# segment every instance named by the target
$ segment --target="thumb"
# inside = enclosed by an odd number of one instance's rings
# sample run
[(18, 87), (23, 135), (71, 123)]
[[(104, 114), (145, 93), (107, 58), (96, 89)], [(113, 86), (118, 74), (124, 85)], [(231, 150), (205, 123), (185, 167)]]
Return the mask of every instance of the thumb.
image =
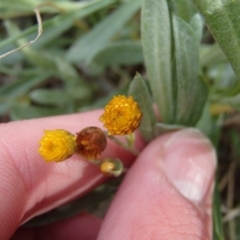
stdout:
[(199, 131), (192, 129), (186, 129), (180, 131), (164, 135), (156, 139), (149, 144), (140, 155), (137, 160), (129, 171), (116, 196), (105, 218), (98, 240), (105, 239), (113, 240), (122, 239), (134, 239), (143, 240), (147, 239), (198, 240), (210, 240), (212, 235), (211, 216), (211, 212), (212, 194), (216, 161), (215, 151), (210, 143)]

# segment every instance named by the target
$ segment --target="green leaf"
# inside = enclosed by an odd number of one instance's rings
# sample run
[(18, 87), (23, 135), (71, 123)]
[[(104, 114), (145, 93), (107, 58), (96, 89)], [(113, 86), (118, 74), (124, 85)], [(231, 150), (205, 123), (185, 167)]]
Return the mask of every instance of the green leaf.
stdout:
[(126, 40), (128, 41), (118, 41), (110, 44), (98, 52), (94, 58), (93, 57), (93, 62), (94, 62), (99, 65), (103, 66), (118, 65), (127, 65), (143, 63), (143, 56), (142, 47), (140, 42), (132, 41)]
[(240, 78), (240, 28), (239, 29), (240, 21), (240, 16), (239, 12), (240, 6), (240, 1), (232, 0), (220, 0), (216, 1), (210, 0), (193, 0), (201, 14), (203, 14), (206, 23), (209, 29), (220, 46), (231, 64), (238, 78)]
[(62, 79), (65, 85), (65, 88), (68, 93), (72, 98), (73, 99), (82, 99), (86, 97), (86, 98), (90, 96), (93, 87), (82, 79), (77, 71), (73, 66), (72, 64), (68, 62), (65, 58), (63, 58), (60, 56), (56, 56), (55, 59), (56, 67), (57, 67), (56, 71), (56, 75), (61, 79)]
[(169, 0), (170, 2), (170, 7), (171, 5), (173, 9), (175, 14), (186, 21), (189, 22), (194, 14), (197, 12), (195, 7), (193, 3), (191, 1), (181, 0)]
[(147, 142), (151, 141), (154, 137), (154, 130), (153, 128), (157, 120), (156, 119), (152, 106), (152, 102), (151, 97), (147, 88), (146, 84), (140, 74), (137, 73), (130, 85), (129, 90), (129, 95), (133, 96), (134, 100), (139, 104), (139, 106), (143, 113), (143, 117), (142, 118), (140, 127), (140, 131), (143, 137)]
[(16, 120), (29, 119), (42, 117), (51, 116), (69, 113), (72, 113), (71, 109), (68, 108), (68, 106), (64, 107), (54, 108), (41, 107), (29, 106), (30, 105), (23, 103), (19, 103), (21, 104), (14, 104), (11, 108), (9, 112), (11, 119), (11, 120), (15, 121)]
[(207, 97), (207, 89), (205, 85), (199, 78), (198, 73), (199, 69), (198, 50), (198, 42), (196, 37), (190, 26), (186, 22), (175, 16), (173, 16), (173, 31), (174, 35), (175, 57), (177, 85), (177, 99), (176, 120), (176, 124), (181, 125), (194, 126), (200, 117)]
[(49, 42), (57, 39), (58, 42), (58, 36), (59, 36), (66, 31), (71, 28), (76, 20), (78, 21), (82, 19), (87, 16), (88, 16), (97, 11), (110, 5), (116, 1), (117, 0), (93, 0), (91, 1), (85, 1), (84, 5), (80, 6), (73, 11), (72, 11), (62, 14), (50, 19), (43, 22), (43, 27), (44, 31), (42, 35), (34, 45), (37, 49), (38, 48), (49, 43)]
[[(115, 0), (93, 0), (80, 6), (73, 11), (67, 12), (44, 21), (43, 24), (43, 33), (36, 43), (34, 43), (34, 48), (39, 48), (60, 36), (63, 32), (69, 29), (73, 24), (75, 20), (78, 20), (89, 15), (94, 12), (115, 2)], [(0, 55), (12, 49), (13, 45), (10, 45), (17, 40), (25, 37), (28, 41), (34, 39), (37, 33), (37, 25), (28, 28), (25, 30), (0, 42)], [(15, 60), (20, 60), (19, 53), (16, 53), (5, 58), (1, 60), (1, 63), (12, 63), (12, 55), (18, 55), (18, 58)]]
[(143, 0), (141, 20), (141, 27), (142, 43), (145, 62), (146, 67), (149, 81), (154, 100), (156, 103), (159, 111), (161, 115), (162, 121), (166, 123), (174, 123), (174, 113), (175, 107), (173, 95), (173, 91), (174, 85), (172, 80), (171, 57), (171, 47), (172, 43), (171, 36), (171, 28), (170, 19), (167, 2), (164, 0)]
[[(229, 62), (225, 62), (227, 63), (222, 63), (216, 64), (212, 66), (209, 66), (207, 73), (208, 77), (213, 80), (214, 84), (214, 88), (217, 88), (218, 90), (222, 89), (224, 91), (228, 90), (231, 88), (235, 88), (235, 90), (237, 90), (236, 85), (239, 85), (239, 82)], [(221, 94), (220, 98), (223, 98), (225, 94)], [(236, 91), (239, 92), (239, 91), (240, 90)]]
[(66, 55), (67, 59), (72, 62), (78, 62), (83, 61), (88, 64), (89, 64), (93, 57), (103, 48), (107, 45), (110, 40), (123, 26), (140, 8), (141, 4), (141, 0), (132, 0), (124, 3), (114, 12), (110, 15), (105, 18), (98, 24), (89, 32), (76, 41), (69, 50)]
[(0, 100), (4, 98), (4, 100), (14, 99), (15, 98), (25, 94), (32, 88), (36, 86), (41, 83), (53, 74), (53, 72), (47, 72), (47, 70), (44, 74), (41, 69), (41, 71), (39, 70), (38, 72), (36, 69), (36, 72), (31, 74), (32, 75), (28, 76), (22, 77), (17, 80), (16, 81), (5, 84), (4, 86), (0, 88), (0, 96), (1, 96)]
[(38, 86), (40, 84), (48, 78), (54, 73), (50, 72), (47, 72), (43, 73), (42, 70), (36, 69), (34, 69), (34, 72), (30, 73), (29, 74), (26, 70), (23, 72), (28, 74), (22, 74), (22, 76), (19, 75), (18, 79), (12, 82), (6, 84), (0, 88), (0, 114), (2, 114), (8, 112), (20, 96), (24, 96), (26, 94), (34, 87)]
[(178, 125), (172, 124), (166, 124), (159, 122), (155, 124), (154, 129), (154, 136), (156, 137), (166, 133), (179, 130), (185, 128), (185, 126)]
[(210, 113), (210, 109), (209, 102), (206, 102), (206, 103), (204, 107), (203, 112), (201, 117), (197, 123), (196, 127), (201, 131), (207, 136), (211, 139), (212, 143), (216, 146), (219, 140), (220, 133), (220, 129), (218, 126), (216, 119), (214, 120)]
[[(28, 46), (28, 47), (21, 49), (21, 51), (20, 52), (25, 56), (27, 60), (37, 66), (50, 69), (55, 68), (55, 63), (53, 58), (51, 55), (47, 55), (42, 52), (37, 52), (32, 46)], [(20, 29), (18, 27), (13, 21), (7, 20), (5, 22), (5, 26), (9, 36), (11, 37), (20, 33)], [(23, 39), (19, 39), (15, 42), (17, 42), (18, 47), (25, 45), (28, 41), (27, 40), (22, 38)]]
[(9, 18), (13, 17), (26, 15), (31, 14), (33, 10), (41, 5), (40, 9), (42, 13), (57, 13), (60, 11), (68, 12), (73, 11), (80, 10), (85, 7), (90, 5), (94, 5), (103, 0), (91, 1), (78, 1), (74, 2), (66, 0), (67, 1), (59, 0), (51, 0), (51, 2), (44, 0), (10, 0), (8, 1), (1, 1), (0, 11), (1, 17), (2, 18)]
[(70, 98), (66, 93), (67, 92), (63, 90), (51, 89), (52, 90), (46, 89), (37, 89), (33, 91), (32, 91), (29, 96), (31, 100), (37, 103), (41, 104), (58, 105), (62, 105), (68, 102), (69, 102)]
[(225, 238), (223, 232), (222, 220), (221, 207), (220, 192), (219, 194), (218, 184), (216, 184), (214, 192), (213, 205), (213, 239), (216, 240), (224, 240)]
[(12, 102), (7, 101), (9, 102), (7, 102), (2, 103), (1, 101), (0, 108), (0, 115), (3, 115), (9, 111), (7, 110), (11, 107), (12, 103)]
[(220, 48), (218, 44), (208, 45), (203, 45), (203, 43), (200, 47), (200, 57), (199, 55), (200, 61), (200, 66), (204, 68), (208, 68), (209, 66), (224, 62), (224, 63), (228, 62), (224, 54)]
[(203, 20), (200, 14), (196, 13), (198, 14), (196, 14), (191, 18), (190, 23), (190, 27), (191, 25), (193, 32), (194, 30), (195, 35), (198, 40), (199, 44), (201, 42), (202, 38), (204, 23), (203, 25)]

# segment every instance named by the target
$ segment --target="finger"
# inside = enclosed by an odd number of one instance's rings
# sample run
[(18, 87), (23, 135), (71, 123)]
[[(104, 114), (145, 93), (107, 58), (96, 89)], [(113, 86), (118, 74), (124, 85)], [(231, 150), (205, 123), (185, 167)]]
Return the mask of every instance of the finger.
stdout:
[(99, 230), (101, 226), (102, 220), (94, 216), (87, 214), (81, 214), (69, 219), (42, 227), (34, 228), (20, 228), (14, 235), (10, 240), (63, 240), (67, 239), (76, 240), (82, 239), (87, 240), (96, 240)]
[[(1, 166), (0, 171), (0, 216), (1, 228), (5, 230), (0, 232), (1, 239), (8, 239), (10, 235), (19, 224), (34, 216), (51, 209), (67, 201), (83, 194), (102, 182), (106, 179), (100, 172), (98, 168), (77, 156), (74, 156), (69, 160), (59, 163), (47, 163), (42, 160), (37, 151), (39, 139), (42, 137), (44, 129), (66, 129), (73, 133), (78, 132), (85, 127), (90, 126), (102, 126), (98, 120), (102, 111), (98, 110), (93, 112), (57, 117), (30, 120), (18, 122), (13, 122), (6, 124), (1, 124), (0, 129), (1, 136), (0, 143), (0, 162)], [(108, 142), (108, 146), (102, 155), (113, 158), (117, 157), (123, 160), (126, 164), (130, 164), (134, 158), (132, 155), (120, 148), (112, 142)], [(142, 148), (142, 142), (138, 140), (138, 147)]]
[(106, 239), (111, 240), (126, 239), (159, 239), (163, 240), (168, 239), (177, 240), (181, 239), (188, 240), (211, 240), (211, 209), (212, 193), (216, 163), (215, 151), (209, 141), (197, 130), (187, 129), (162, 136), (153, 141), (145, 148), (128, 173), (115, 198), (103, 223), (98, 240)]

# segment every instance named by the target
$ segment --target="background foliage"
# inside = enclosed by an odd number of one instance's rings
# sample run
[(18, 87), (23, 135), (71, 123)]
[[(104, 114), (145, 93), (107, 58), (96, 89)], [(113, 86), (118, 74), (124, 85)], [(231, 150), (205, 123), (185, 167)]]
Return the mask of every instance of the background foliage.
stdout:
[[(215, 145), (219, 156), (218, 179), (214, 196), (214, 239), (240, 239), (240, 217), (238, 187), (239, 177), (238, 177), (240, 157), (239, 147), (240, 69), (240, 2), (235, 0), (130, 0), (88, 0), (84, 1), (56, 0), (0, 0), (0, 54), (3, 54), (34, 39), (37, 34), (37, 22), (33, 11), (36, 6), (40, 7), (44, 30), (37, 42), (20, 51), (0, 60), (0, 121), (3, 122), (77, 112), (102, 107), (114, 94), (132, 94), (146, 113), (141, 126), (142, 133), (147, 141), (163, 132), (187, 126), (196, 126), (206, 133)], [(161, 114), (162, 122), (159, 124), (151, 108), (153, 100)]]

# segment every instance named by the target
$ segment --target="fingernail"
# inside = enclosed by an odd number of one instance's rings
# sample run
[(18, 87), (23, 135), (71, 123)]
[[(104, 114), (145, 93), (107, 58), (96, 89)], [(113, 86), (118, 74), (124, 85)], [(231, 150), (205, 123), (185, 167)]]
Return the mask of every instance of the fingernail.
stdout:
[(186, 129), (178, 131), (172, 134), (166, 142), (164, 146), (164, 151), (165, 153), (163, 162), (162, 162), (165, 173), (168, 178), (179, 192), (185, 197), (191, 201), (196, 202), (200, 202), (204, 199), (207, 194), (210, 194), (214, 180), (214, 176), (216, 165), (216, 155), (213, 147), (208, 139), (201, 133), (195, 129)]

